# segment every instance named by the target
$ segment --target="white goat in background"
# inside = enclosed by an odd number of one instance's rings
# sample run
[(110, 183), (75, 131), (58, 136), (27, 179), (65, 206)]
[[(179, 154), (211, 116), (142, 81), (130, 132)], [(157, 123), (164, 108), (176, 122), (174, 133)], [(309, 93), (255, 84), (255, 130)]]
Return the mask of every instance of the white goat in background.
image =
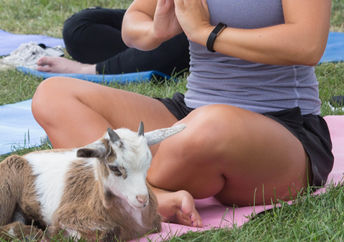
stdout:
[[(142, 121), (138, 133), (123, 128), (115, 130), (109, 129), (105, 135), (95, 142), (82, 148), (72, 149), (59, 149), (33, 152), (22, 156), (13, 155), (5, 159), (0, 165), (0, 238), (8, 239), (15, 238), (22, 238), (34, 233), (43, 234), (42, 230), (31, 226), (32, 221), (41, 228), (46, 229), (46, 236), (51, 237), (63, 230), (66, 236), (77, 238), (96, 239), (113, 241), (114, 239), (127, 240), (140, 237), (151, 232), (156, 232), (160, 230), (160, 217), (157, 212), (157, 202), (155, 197), (146, 182), (146, 176), (152, 157), (149, 146), (158, 143), (169, 136), (179, 132), (184, 129), (184, 125), (177, 125), (169, 128), (156, 130), (144, 134)], [(16, 221), (19, 216), (22, 221)]]

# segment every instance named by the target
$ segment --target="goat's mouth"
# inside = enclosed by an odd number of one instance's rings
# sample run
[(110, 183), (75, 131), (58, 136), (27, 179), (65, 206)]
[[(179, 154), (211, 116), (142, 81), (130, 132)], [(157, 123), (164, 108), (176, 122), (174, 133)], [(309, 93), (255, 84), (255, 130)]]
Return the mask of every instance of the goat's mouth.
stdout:
[(141, 204), (139, 205), (135, 204), (131, 204), (131, 205), (134, 209), (141, 210), (142, 210), (147, 207), (147, 204)]
[(135, 201), (134, 202), (127, 200), (128, 205), (134, 210), (143, 210), (147, 207), (148, 203), (148, 202), (144, 204), (143, 203), (139, 203)]

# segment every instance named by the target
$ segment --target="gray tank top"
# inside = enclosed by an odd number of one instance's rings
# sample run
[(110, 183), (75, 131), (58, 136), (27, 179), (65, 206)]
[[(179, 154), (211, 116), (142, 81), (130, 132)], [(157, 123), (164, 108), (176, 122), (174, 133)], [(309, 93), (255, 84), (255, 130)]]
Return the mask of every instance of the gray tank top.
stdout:
[[(214, 53), (208, 51), (205, 47), (190, 41), (190, 72), (187, 85), (188, 90), (185, 94), (185, 102), (188, 107), (195, 108), (205, 105), (217, 103), (233, 105), (239, 107), (259, 113), (277, 111), (284, 109), (300, 106), (302, 114), (319, 114), (321, 103), (318, 94), (318, 84), (313, 67), (296, 65), (290, 66), (267, 65), (263, 64), (250, 62), (230, 56), (226, 56), (216, 52)], [(212, 25), (222, 22), (232, 27), (243, 28), (256, 28), (270, 26), (284, 23), (284, 19), (282, 7), (280, 0), (208, 0), (210, 19)]]

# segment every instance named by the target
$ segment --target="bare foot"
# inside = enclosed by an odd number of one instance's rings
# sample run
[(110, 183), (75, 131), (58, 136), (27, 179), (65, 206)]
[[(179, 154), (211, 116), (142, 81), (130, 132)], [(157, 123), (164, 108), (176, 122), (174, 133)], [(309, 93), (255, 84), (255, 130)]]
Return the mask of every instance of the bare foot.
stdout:
[(65, 58), (61, 57), (53, 57), (45, 56), (41, 58), (37, 61), (38, 68), (37, 66), (38, 71), (50, 72), (59, 73), (70, 73), (89, 74), (96, 74), (96, 69), (94, 64), (85, 64)]
[(158, 211), (162, 217), (162, 220), (166, 222), (172, 222), (190, 226), (198, 227), (202, 227), (202, 223), (201, 218), (198, 212), (195, 207), (195, 203), (193, 197), (189, 192), (182, 190), (175, 192), (170, 192), (154, 188), (152, 189), (157, 197), (158, 203)]

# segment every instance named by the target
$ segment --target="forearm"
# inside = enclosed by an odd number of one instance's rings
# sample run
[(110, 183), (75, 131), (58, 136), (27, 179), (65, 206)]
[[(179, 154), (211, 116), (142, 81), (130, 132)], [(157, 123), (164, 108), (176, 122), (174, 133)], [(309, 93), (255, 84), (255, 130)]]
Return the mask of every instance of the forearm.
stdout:
[[(291, 65), (295, 64), (306, 65), (316, 65), (320, 59), (326, 45), (328, 31), (327, 33), (318, 33), (315, 29), (307, 31), (307, 28), (303, 28), (302, 25), (292, 24), (282, 24), (280, 25), (257, 29), (244, 29), (226, 28), (216, 39), (214, 43), (214, 48), (217, 52), (254, 62), (278, 65)], [(213, 27), (211, 27), (202, 33), (205, 33), (196, 40), (200, 44), (205, 45), (209, 34)]]
[[(250, 61), (268, 64), (283, 65), (292, 65), (296, 64), (307, 65), (315, 65), (321, 57), (325, 47), (328, 35), (330, 18), (331, 0), (282, 0), (283, 14), (285, 23), (272, 26), (253, 29), (242, 29), (227, 27), (216, 39), (214, 43), (214, 50), (220, 53)], [(174, 0), (177, 2), (176, 7), (176, 14), (180, 24), (189, 39), (189, 40), (205, 46), (209, 35), (215, 26), (211, 26), (209, 22), (208, 11), (206, 0)]]

